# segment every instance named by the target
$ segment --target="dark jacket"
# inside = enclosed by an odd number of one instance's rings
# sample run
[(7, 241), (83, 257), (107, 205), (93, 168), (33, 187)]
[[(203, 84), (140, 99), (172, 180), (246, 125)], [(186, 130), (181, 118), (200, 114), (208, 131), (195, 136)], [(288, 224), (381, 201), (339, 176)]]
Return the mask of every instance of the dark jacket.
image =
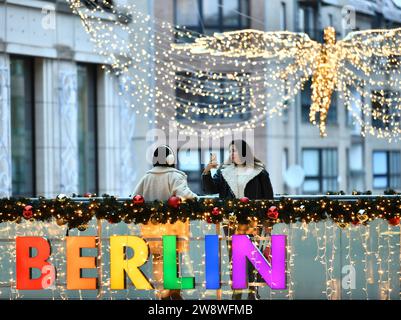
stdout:
[[(273, 199), (273, 190), (269, 176), (268, 172), (264, 168), (260, 173), (247, 183), (244, 191), (244, 195), (250, 199)], [(215, 175), (212, 178), (210, 170), (208, 174), (202, 174), (202, 183), (203, 191), (208, 194), (219, 194), (219, 198), (224, 199), (234, 199), (235, 195), (228, 184), (225, 180), (222, 174), (221, 169), (218, 169)]]

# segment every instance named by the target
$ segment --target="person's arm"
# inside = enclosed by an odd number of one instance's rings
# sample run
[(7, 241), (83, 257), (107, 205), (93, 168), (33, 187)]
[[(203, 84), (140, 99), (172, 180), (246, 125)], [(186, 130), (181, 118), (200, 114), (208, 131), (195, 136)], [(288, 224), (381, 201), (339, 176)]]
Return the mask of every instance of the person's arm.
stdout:
[(192, 199), (197, 197), (197, 194), (193, 193), (190, 189), (187, 182), (187, 176), (185, 175), (179, 174), (175, 174), (172, 179), (172, 191), (175, 196), (186, 199)]
[(202, 174), (202, 188), (204, 193), (210, 194), (214, 194), (219, 193), (219, 187), (221, 183), (221, 171), (222, 170), (218, 169), (215, 175), (212, 178), (210, 171), (207, 172)]
[(265, 199), (273, 199), (274, 197), (273, 189), (268, 172), (265, 170), (263, 170), (261, 174), (260, 180), (262, 189), (262, 198)]
[(218, 165), (215, 154), (211, 153), (210, 156), (210, 160), (203, 172), (201, 177), (202, 179), (202, 189), (204, 193), (209, 194), (215, 194), (219, 192), (219, 187), (221, 179), (221, 174), (220, 170), (217, 170), (217, 172), (212, 178), (211, 173), (211, 169), (214, 169), (218, 167)]
[[(272, 186), (268, 172), (264, 169), (260, 175), (260, 181), (262, 189), (262, 198), (265, 199), (274, 199), (274, 195)], [(270, 221), (266, 220), (263, 224), (263, 228), (265, 233), (266, 233), (266, 236), (270, 237), (272, 230), (273, 225), (272, 225)], [(261, 229), (260, 232), (262, 231)]]

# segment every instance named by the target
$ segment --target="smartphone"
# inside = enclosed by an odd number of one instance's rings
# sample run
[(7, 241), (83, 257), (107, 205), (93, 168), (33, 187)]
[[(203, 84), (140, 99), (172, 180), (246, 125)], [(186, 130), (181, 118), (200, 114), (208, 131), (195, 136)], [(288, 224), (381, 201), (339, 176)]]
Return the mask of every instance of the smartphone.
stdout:
[(212, 153), (210, 153), (210, 162), (212, 162), (216, 161), (216, 155)]

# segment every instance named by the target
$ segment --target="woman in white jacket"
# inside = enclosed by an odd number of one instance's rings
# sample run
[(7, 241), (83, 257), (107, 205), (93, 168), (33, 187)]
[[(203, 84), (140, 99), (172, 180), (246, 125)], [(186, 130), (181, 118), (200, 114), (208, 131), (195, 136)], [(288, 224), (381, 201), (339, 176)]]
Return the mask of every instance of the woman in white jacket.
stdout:
[[(187, 177), (185, 173), (175, 168), (176, 161), (173, 150), (168, 145), (158, 147), (154, 152), (153, 157), (153, 168), (147, 172), (137, 185), (133, 194), (138, 195), (142, 195), (146, 201), (152, 201), (156, 200), (167, 201), (172, 195), (185, 199), (191, 199), (198, 196), (190, 190), (187, 183)], [(184, 222), (178, 221), (174, 223), (161, 224), (150, 222), (145, 225), (141, 225), (142, 236), (145, 238), (159, 238), (158, 241), (148, 241), (151, 252), (153, 256), (153, 268), (154, 280), (161, 285), (163, 279), (162, 248), (161, 235), (177, 235), (177, 251), (180, 253), (188, 251), (189, 246), (188, 242), (189, 236), (189, 221)], [(182, 299), (179, 290), (161, 290), (159, 296), (163, 299)]]

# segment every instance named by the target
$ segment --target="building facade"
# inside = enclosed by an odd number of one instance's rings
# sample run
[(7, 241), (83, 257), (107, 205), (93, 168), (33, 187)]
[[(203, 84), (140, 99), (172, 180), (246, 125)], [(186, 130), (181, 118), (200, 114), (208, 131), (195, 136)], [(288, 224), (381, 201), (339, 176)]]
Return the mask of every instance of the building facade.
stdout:
[[(309, 82), (281, 118), (266, 119), (265, 127), (258, 128), (253, 132), (255, 155), (266, 163), (276, 193), (294, 193), (315, 194), (336, 191), (371, 190), (375, 193), (381, 193), (386, 189), (401, 190), (401, 170), (400, 143), (392, 143), (372, 137), (361, 138), (360, 129), (354, 125), (349, 113), (338, 96), (334, 93), (328, 119), (327, 137), (320, 138), (318, 129), (309, 123), (309, 110), (311, 103), (311, 93), (310, 82)], [(324, 27), (331, 26), (336, 29), (338, 39), (343, 38), (349, 31), (379, 28), (397, 28), (401, 22), (399, 16), (401, 10), (396, 1), (316, 1), (287, 1), (271, 0), (267, 1), (253, 0), (246, 1), (232, 0), (213, 1), (205, 0), (172, 0), (155, 3), (155, 16), (164, 21), (169, 21), (175, 25), (184, 25), (188, 29), (205, 34), (249, 28), (268, 31), (284, 30), (307, 33), (311, 39), (322, 42)], [(188, 174), (191, 187), (200, 193), (200, 173), (203, 165), (193, 163), (206, 163), (211, 150), (216, 152), (220, 161), (224, 160), (226, 146), (223, 141), (212, 150), (201, 148), (198, 140), (189, 156), (187, 149), (180, 157), (194, 159), (191, 163), (187, 161), (179, 167)], [(285, 180), (285, 172), (291, 165), (302, 165), (305, 176), (303, 184), (298, 188), (289, 188)], [(181, 92), (170, 92), (171, 95), (181, 96)], [(192, 144), (180, 142), (187, 148)]]
[[(147, 129), (137, 117), (133, 109), (123, 105), (119, 96), (119, 79), (102, 67), (105, 58), (96, 53), (79, 17), (72, 12), (67, 2), (58, 0), (47, 1), (29, 0), (1, 0), (0, 5), (0, 171), (0, 196), (40, 196), (53, 197), (61, 193), (82, 195), (86, 193), (109, 194), (127, 196), (131, 194), (137, 180), (137, 173), (147, 170), (136, 151), (143, 148)], [(108, 12), (100, 17), (107, 24), (116, 17)], [(143, 10), (148, 10), (148, 3), (144, 2)]]
[[(0, 0), (0, 196), (42, 196), (52, 197), (60, 193), (71, 194), (97, 193), (129, 196), (141, 176), (149, 169), (150, 164), (144, 160), (144, 151), (150, 144), (146, 136), (154, 126), (124, 103), (119, 96), (120, 79), (102, 68), (105, 58), (96, 53), (78, 16), (73, 15), (65, 0)], [(258, 127), (253, 133), (256, 156), (266, 163), (276, 193), (323, 193), (329, 191), (371, 190), (378, 194), (389, 188), (401, 190), (401, 143), (391, 143), (371, 137), (362, 138), (357, 127), (352, 122), (340, 99), (334, 95), (328, 121), (328, 137), (321, 139), (317, 128), (309, 124), (310, 88), (307, 84), (282, 117), (266, 119), (264, 127)], [(324, 27), (333, 26), (337, 31), (337, 37), (342, 39), (349, 30), (398, 27), (401, 23), (401, 10), (396, 1), (332, 0), (311, 1), (279, 0), (141, 0), (134, 4), (152, 18), (183, 26), (203, 34), (250, 28), (267, 31), (284, 30), (308, 33), (313, 40), (321, 41)], [(191, 188), (201, 194), (200, 179), (201, 171), (211, 152), (217, 152), (220, 163), (226, 156), (227, 140), (214, 143), (213, 148), (203, 148), (200, 141), (177, 142), (179, 168), (187, 173)], [(301, 165), (305, 173), (305, 182), (298, 188), (288, 188), (284, 178), (287, 168), (297, 164)], [(347, 12), (343, 8), (351, 8), (351, 26), (344, 28)], [(100, 17), (106, 24), (116, 18), (113, 14), (107, 13)], [(182, 91), (165, 88), (170, 96), (181, 97)], [(135, 110), (141, 110), (140, 102), (134, 98)], [(228, 70), (221, 66), (220, 72), (231, 72), (236, 70)], [(190, 151), (178, 151), (184, 144)], [(163, 83), (158, 79), (155, 83), (162, 88)], [(246, 121), (245, 116), (234, 121)], [(89, 0), (82, 3), (88, 6)]]

